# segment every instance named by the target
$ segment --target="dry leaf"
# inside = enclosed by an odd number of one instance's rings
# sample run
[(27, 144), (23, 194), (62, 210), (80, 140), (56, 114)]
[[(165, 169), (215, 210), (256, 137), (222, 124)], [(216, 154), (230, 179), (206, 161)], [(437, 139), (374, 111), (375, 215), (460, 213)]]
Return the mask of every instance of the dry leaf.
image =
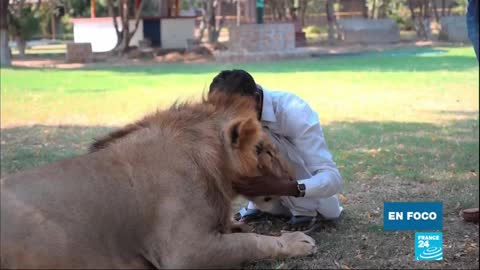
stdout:
[(342, 204), (344, 204), (347, 200), (347, 199), (343, 194), (339, 194), (339, 199)]

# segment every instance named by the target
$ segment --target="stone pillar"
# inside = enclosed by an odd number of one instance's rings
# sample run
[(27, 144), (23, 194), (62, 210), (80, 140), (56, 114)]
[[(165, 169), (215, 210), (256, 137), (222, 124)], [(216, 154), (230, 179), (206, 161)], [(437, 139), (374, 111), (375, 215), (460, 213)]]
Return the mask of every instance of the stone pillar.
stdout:
[(291, 50), (295, 48), (295, 35), (294, 24), (290, 23), (279, 23), (273, 24), (246, 24), (229, 28), (229, 41), (230, 45), (229, 50), (235, 52), (279, 52)]
[(66, 58), (66, 62), (71, 63), (79, 62), (80, 63), (85, 63), (92, 62), (93, 60), (93, 56), (91, 43), (74, 43), (72, 42), (67, 44)]

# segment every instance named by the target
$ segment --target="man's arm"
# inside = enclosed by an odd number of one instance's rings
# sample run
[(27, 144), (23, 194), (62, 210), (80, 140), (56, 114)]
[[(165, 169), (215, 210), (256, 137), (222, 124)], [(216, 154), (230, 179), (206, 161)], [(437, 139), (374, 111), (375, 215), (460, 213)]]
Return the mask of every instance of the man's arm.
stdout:
[[(305, 185), (305, 197), (329, 197), (341, 191), (342, 180), (341, 176), (326, 145), (319, 119), (316, 113), (312, 110), (308, 104), (295, 95), (288, 95), (282, 102), (277, 118), (280, 129), (279, 135), (284, 136), (292, 142), (300, 156), (305, 163), (306, 168), (313, 176), (307, 179), (299, 179), (298, 182)], [(259, 177), (246, 178), (242, 181), (235, 184), (234, 188), (240, 194), (247, 196), (260, 196), (267, 195), (290, 196), (298, 196), (300, 193), (297, 186), (297, 182), (293, 182), (286, 179), (271, 179), (275, 176), (257, 176)]]
[(316, 113), (312, 110), (308, 104), (295, 95), (293, 95), (286, 100), (282, 109), (282, 115), (280, 125), (283, 135), (287, 137), (294, 145), (305, 163), (306, 167), (313, 176), (306, 179), (299, 179), (298, 182), (305, 185), (305, 197), (329, 197), (341, 191), (342, 179), (338, 170), (327, 147), (320, 122)]

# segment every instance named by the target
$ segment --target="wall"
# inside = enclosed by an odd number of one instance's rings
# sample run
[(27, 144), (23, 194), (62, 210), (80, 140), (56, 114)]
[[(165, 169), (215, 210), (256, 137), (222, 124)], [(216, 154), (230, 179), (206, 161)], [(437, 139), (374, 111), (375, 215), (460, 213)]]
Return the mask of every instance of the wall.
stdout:
[(348, 43), (361, 43), (365, 44), (386, 43), (394, 43), (400, 41), (400, 32), (396, 23), (390, 19), (343, 19), (338, 21), (342, 38), (342, 40)]
[(272, 52), (290, 50), (295, 48), (295, 41), (294, 24), (290, 23), (268, 23), (266, 24), (248, 24), (237, 26), (231, 26), (229, 29), (229, 50), (236, 52), (246, 51), (249, 52)]
[(166, 18), (161, 20), (161, 40), (162, 48), (170, 49), (175, 48), (186, 48), (186, 39), (194, 39), (195, 25), (195, 18), (178, 18), (166, 19)]
[(466, 20), (466, 16), (447, 16), (440, 18), (441, 29), (439, 35), (439, 39), (448, 41), (459, 42), (467, 42), (469, 41), (467, 33)]
[[(71, 19), (74, 25), (74, 43), (91, 43), (93, 52), (104, 52), (112, 50), (115, 46), (117, 42), (117, 38), (112, 18), (110, 17), (104, 17), (100, 18)], [(138, 46), (139, 41), (143, 39), (143, 22), (140, 20), (138, 28), (130, 42), (130, 46)], [(135, 23), (132, 19), (129, 23), (130, 29), (134, 29)], [(121, 27), (120, 19), (117, 18), (120, 29)]]

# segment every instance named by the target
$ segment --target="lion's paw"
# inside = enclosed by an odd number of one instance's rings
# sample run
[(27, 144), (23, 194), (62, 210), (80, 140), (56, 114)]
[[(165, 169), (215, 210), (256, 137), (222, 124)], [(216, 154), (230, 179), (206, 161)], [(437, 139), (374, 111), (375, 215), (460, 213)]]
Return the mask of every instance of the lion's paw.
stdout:
[(290, 233), (283, 233), (280, 237), (280, 241), (281, 245), (283, 245), (282, 249), (284, 250), (284, 255), (288, 257), (294, 257), (307, 256), (315, 253), (317, 249), (315, 244), (315, 240), (311, 237), (301, 232), (294, 232)]

